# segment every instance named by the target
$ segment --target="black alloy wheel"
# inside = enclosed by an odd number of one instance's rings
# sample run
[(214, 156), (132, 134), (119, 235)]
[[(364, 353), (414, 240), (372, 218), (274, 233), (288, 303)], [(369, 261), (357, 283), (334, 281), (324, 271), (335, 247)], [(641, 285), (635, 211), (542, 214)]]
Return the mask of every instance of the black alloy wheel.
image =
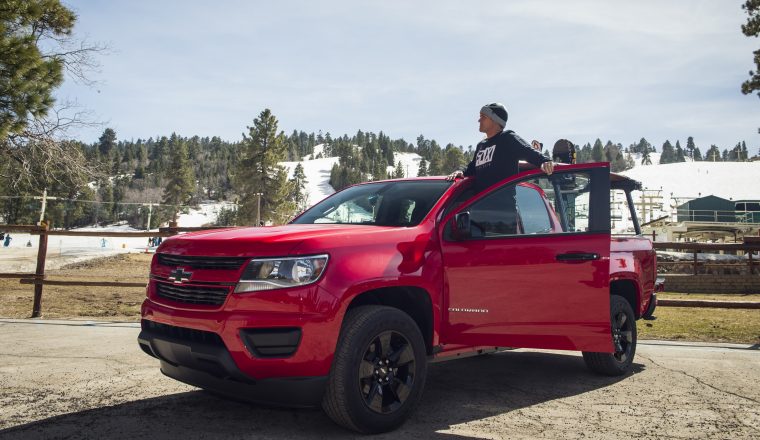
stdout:
[(633, 340), (633, 332), (632, 325), (636, 324), (629, 320), (625, 312), (621, 310), (612, 318), (612, 333), (615, 350), (614, 356), (617, 361), (622, 363), (626, 362), (631, 355), (634, 341)]
[(377, 413), (385, 414), (393, 412), (402, 406), (409, 396), (415, 382), (415, 365), (416, 361), (414, 352), (409, 342), (402, 334), (392, 331), (386, 331), (375, 337), (366, 348), (362, 361), (359, 367), (359, 386), (361, 394), (367, 407)]
[(630, 370), (635, 354), (637, 339), (636, 319), (630, 303), (624, 298), (618, 295), (610, 295), (610, 323), (612, 342), (614, 352), (583, 352), (583, 358), (588, 368), (597, 373), (610, 376), (620, 376), (625, 374)]
[(387, 306), (365, 305), (349, 309), (344, 319), (322, 404), (324, 411), (332, 420), (348, 429), (367, 434), (373, 434), (390, 431), (399, 427), (408, 419), (421, 399), (427, 372), (427, 354), (425, 342), (417, 324), (406, 312)]

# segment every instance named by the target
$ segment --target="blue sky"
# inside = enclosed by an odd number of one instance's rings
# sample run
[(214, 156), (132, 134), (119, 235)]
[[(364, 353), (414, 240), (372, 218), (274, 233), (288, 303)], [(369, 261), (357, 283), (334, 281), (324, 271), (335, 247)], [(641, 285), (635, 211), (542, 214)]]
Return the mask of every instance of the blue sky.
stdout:
[(420, 133), (443, 144), (474, 145), (480, 138), (477, 121), (479, 107), (490, 102), (503, 102), (509, 111), (508, 127), (527, 139), (538, 139), (549, 145), (561, 137), (581, 144), (599, 138), (628, 145), (644, 136), (659, 149), (666, 139), (683, 142), (691, 135), (704, 153), (712, 143), (723, 149), (745, 140), (752, 154), (760, 149), (760, 100), (757, 95), (741, 95), (740, 86), (753, 68), (752, 51), (760, 48), (760, 39), (746, 38), (739, 29), (746, 19), (741, 0), (595, 1), (337, 1), (218, 1), (70, 0), (64, 2), (78, 14), (76, 35), (109, 45), (110, 53), (100, 57), (99, 84), (89, 88), (68, 80), (57, 92), (59, 100), (75, 100), (106, 125), (71, 133), (84, 142), (95, 142), (106, 126), (114, 128), (120, 140), (171, 134), (217, 136), (230, 141), (240, 140), (262, 109), (270, 107), (287, 135), (295, 129), (340, 135), (360, 130), (384, 133), (413, 142)]

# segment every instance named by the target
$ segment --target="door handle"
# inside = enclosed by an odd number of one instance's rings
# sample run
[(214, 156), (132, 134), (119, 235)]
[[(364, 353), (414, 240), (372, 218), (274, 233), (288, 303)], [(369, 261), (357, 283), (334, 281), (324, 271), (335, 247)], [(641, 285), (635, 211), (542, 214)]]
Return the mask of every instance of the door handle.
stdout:
[(600, 255), (596, 253), (567, 253), (563, 254), (559, 254), (556, 256), (556, 260), (561, 262), (566, 261), (591, 261), (600, 259)]

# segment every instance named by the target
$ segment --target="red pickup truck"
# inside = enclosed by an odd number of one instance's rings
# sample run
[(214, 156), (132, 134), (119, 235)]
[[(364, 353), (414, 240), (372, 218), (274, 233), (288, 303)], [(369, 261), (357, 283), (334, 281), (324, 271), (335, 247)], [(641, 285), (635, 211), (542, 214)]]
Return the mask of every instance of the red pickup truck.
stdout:
[(164, 241), (153, 259), (138, 341), (144, 352), (159, 359), (162, 372), (169, 377), (233, 398), (286, 406), (321, 406), (335, 422), (363, 434), (388, 431), (404, 423), (422, 396), (428, 362), (509, 347), (581, 351), (589, 369), (609, 376), (627, 373), (636, 349), (636, 320), (653, 312), (655, 305), (655, 255), (650, 240), (641, 236), (634, 210), (630, 210), (638, 236), (611, 236), (610, 190), (623, 190), (632, 206), (630, 192), (640, 187), (637, 182), (609, 172), (608, 163), (559, 166), (550, 177), (525, 164), (520, 173), (474, 195), (469, 178), (451, 183), (440, 177), (381, 181), (354, 185), (326, 198), (284, 226), (214, 230), (177, 236)]

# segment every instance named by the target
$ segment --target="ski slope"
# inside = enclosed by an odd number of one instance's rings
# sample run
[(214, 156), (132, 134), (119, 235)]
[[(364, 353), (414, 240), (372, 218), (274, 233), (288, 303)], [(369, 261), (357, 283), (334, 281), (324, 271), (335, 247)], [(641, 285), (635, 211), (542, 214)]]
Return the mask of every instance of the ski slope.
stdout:
[[(329, 184), (330, 175), (333, 165), (339, 163), (339, 157), (333, 157), (314, 159), (310, 159), (310, 157), (315, 157), (324, 152), (324, 145), (320, 144), (315, 146), (313, 155), (304, 156), (301, 161), (280, 162), (279, 164), (286, 168), (289, 179), (293, 177), (295, 167), (300, 163), (304, 169), (307, 182), (305, 186), (307, 194), (309, 207), (317, 203), (335, 192), (334, 188)], [(394, 163), (401, 161), (406, 177), (416, 177), (419, 167), (421, 156), (415, 153), (394, 153)], [(388, 166), (387, 171), (390, 176), (395, 170), (395, 166)]]

